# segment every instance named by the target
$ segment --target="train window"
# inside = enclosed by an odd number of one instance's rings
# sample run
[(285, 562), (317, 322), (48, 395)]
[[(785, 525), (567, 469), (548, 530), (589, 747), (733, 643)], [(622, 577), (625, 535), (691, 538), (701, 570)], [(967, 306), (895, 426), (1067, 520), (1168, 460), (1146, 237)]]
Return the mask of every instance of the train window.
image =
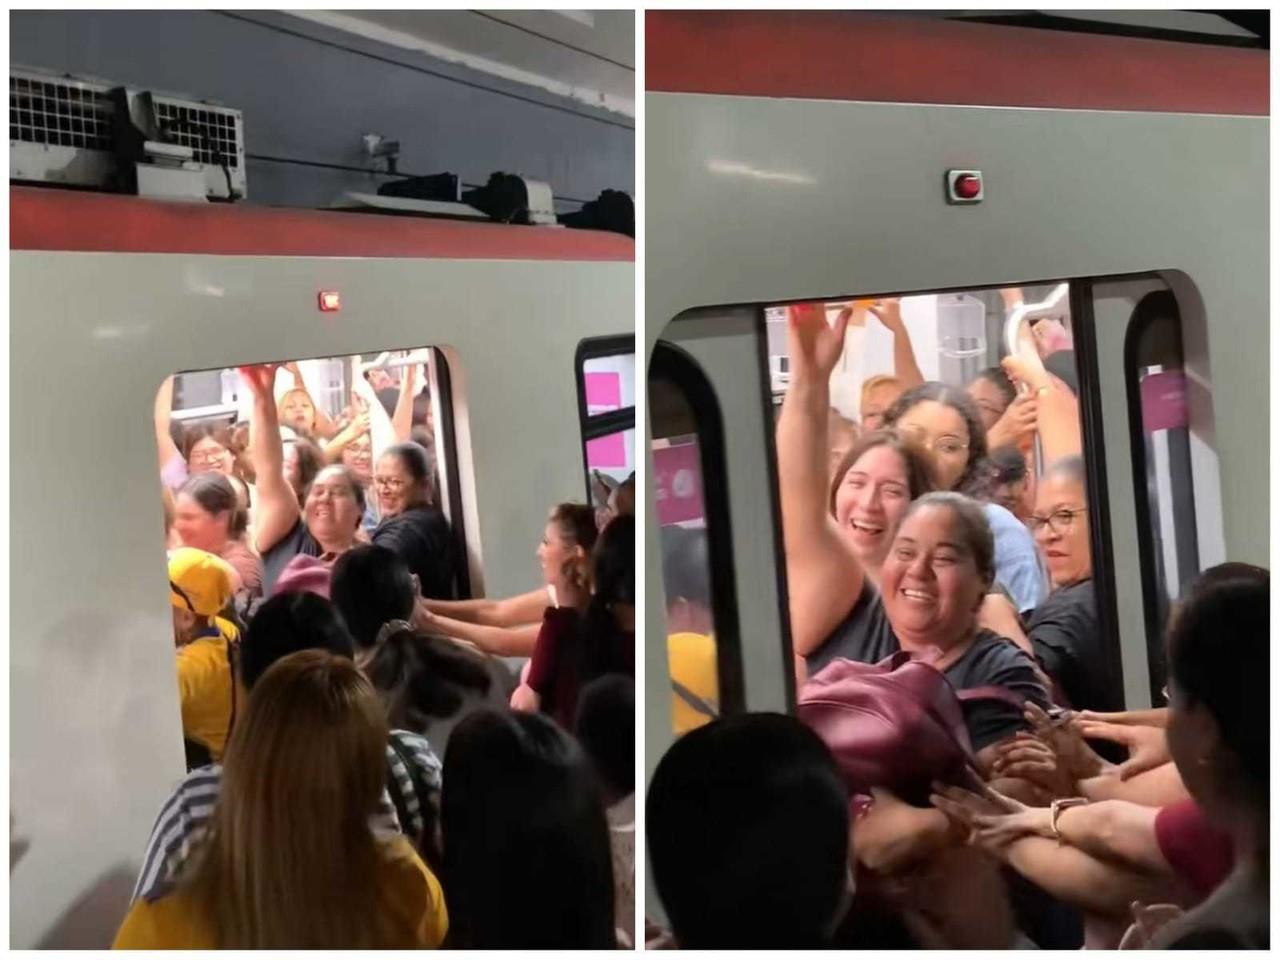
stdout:
[[(385, 542), (399, 553), (417, 579), (424, 596), (450, 600), (470, 594), (453, 441), (448, 368), (441, 350), (427, 348), (376, 355), (311, 359), (245, 368), (180, 373), (164, 383), (156, 397), (155, 422), (169, 553), (170, 595), (178, 653), (184, 735), (189, 766), (220, 759), (242, 693), (231, 681), (236, 636), (263, 598), (285, 584), (327, 593), (330, 562), (339, 553), (362, 542)], [(379, 457), (382, 451), (410, 441), (417, 446), (402, 457)]]
[(727, 510), (724, 498), (706, 497), (706, 490), (725, 490), (724, 448), (718, 408), (712, 389), (695, 363), (678, 350), (660, 343), (652, 358), (648, 379), (648, 398), (652, 434), (653, 484), (661, 541), (663, 588), (667, 613), (667, 655), (671, 693), (673, 730), (678, 736), (721, 715), (742, 711), (744, 702), (742, 669), (732, 577)]
[[(781, 422), (779, 429), (813, 431), (801, 441), (825, 445), (825, 474), (794, 489), (828, 491), (808, 509), (829, 517), (874, 588), (908, 498), (897, 493), (915, 483), (902, 456), (884, 456), (881, 429), (891, 428), (920, 454), (933, 488), (960, 491), (979, 501), (995, 536), (995, 580), (980, 612), (980, 623), (1034, 651), (1050, 666), (1062, 694), (1077, 707), (1106, 710), (1122, 707), (1117, 630), (1103, 628), (1091, 573), (1104, 527), (1096, 517), (1088, 448), (1083, 442), (1081, 366), (1077, 361), (1069, 284), (1059, 283), (1016, 288), (963, 290), (827, 302), (823, 310), (828, 327), (845, 323), (844, 343), (831, 343), (825, 405)], [(859, 659), (865, 604), (852, 594), (835, 600), (816, 618), (808, 607), (801, 624), (793, 614), (791, 624), (799, 676), (811, 675), (839, 655)], [(777, 414), (800, 372), (788, 349), (788, 312), (797, 308), (814, 322), (813, 304), (765, 307), (769, 386)], [(806, 596), (831, 600), (830, 586), (800, 585), (795, 578), (826, 567), (791, 561), (789, 593), (793, 603)], [(1066, 639), (1046, 621), (1091, 622), (1093, 628)], [(790, 557), (815, 546), (808, 540), (786, 545)], [(794, 469), (779, 476), (803, 477)]]
[(1154, 704), (1164, 702), (1158, 696), (1165, 683), (1164, 629), (1173, 603), (1180, 597), (1186, 584), (1201, 571), (1201, 560), (1192, 465), (1192, 440), (1188, 392), (1198, 387), (1185, 371), (1181, 323), (1176, 299), (1170, 290), (1148, 292), (1136, 304), (1126, 337), (1125, 362), (1129, 400), (1139, 524), (1150, 536), (1139, 537), (1146, 608), (1149, 665)]
[(581, 426), (588, 498), (602, 516), (616, 505), (619, 487), (634, 476), (635, 424), (635, 380), (634, 339), (622, 337), (583, 341), (578, 350), (576, 363)]

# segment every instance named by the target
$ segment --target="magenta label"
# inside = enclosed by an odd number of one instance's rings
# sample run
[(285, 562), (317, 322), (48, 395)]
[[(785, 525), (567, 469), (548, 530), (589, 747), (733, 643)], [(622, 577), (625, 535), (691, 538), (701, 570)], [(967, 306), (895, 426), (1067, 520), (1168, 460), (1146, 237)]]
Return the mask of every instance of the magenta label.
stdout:
[(623, 468), (627, 467), (625, 440), (625, 433), (620, 432), (588, 441), (586, 447), (587, 465), (589, 469), (612, 468)]
[(700, 453), (696, 441), (653, 449), (654, 485), (657, 514), (661, 526), (703, 519), (704, 515), (700, 469)]
[(1144, 432), (1148, 434), (1188, 426), (1186, 377), (1182, 370), (1169, 370), (1164, 372), (1148, 375), (1141, 380), (1140, 389)]

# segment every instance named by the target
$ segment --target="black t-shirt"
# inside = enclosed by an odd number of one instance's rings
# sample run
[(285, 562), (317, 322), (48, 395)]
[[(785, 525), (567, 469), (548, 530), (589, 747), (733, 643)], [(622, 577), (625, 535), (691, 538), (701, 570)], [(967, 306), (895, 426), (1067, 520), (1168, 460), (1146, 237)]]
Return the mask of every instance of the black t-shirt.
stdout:
[(1056, 680), (1073, 708), (1105, 712), (1123, 710), (1123, 696), (1107, 665), (1097, 613), (1094, 586), (1090, 579), (1057, 589), (1031, 613), (1027, 627), (1027, 633), (1037, 657), (1047, 673)]
[(284, 569), (293, 558), (299, 554), (316, 557), (322, 556), (323, 551), (320, 545), (308, 531), (300, 517), (290, 532), (262, 555), (263, 571), (263, 597), (271, 597), (275, 584)]
[[(957, 691), (986, 686), (998, 686), (1047, 708), (1050, 701), (1036, 674), (1031, 658), (1011, 641), (990, 631), (980, 630), (967, 651), (943, 672)], [(806, 661), (811, 676), (823, 665), (838, 657), (869, 664), (877, 663), (897, 653), (901, 647), (888, 621), (880, 595), (869, 582), (864, 582), (863, 590), (849, 615)], [(1028, 727), (1021, 712), (1009, 703), (997, 700), (982, 700), (961, 703), (974, 752)]]
[(434, 599), (453, 599), (455, 595), (452, 538), (449, 523), (441, 511), (434, 507), (419, 506), (410, 508), (381, 522), (372, 535), (372, 543), (392, 549), (420, 579), (422, 596)]

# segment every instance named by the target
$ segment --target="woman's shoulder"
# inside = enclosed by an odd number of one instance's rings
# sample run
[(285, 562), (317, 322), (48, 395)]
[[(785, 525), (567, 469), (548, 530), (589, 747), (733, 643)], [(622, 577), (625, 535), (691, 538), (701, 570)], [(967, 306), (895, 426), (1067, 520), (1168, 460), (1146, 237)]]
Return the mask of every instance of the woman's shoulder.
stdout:
[(216, 947), (216, 939), (199, 909), (188, 894), (178, 891), (152, 901), (140, 898), (134, 902), (115, 937), (111, 949), (212, 949)]
[(382, 896), (388, 912), (406, 930), (406, 945), (422, 947), (437, 947), (442, 943), (447, 932), (448, 920), (443, 891), (439, 881), (403, 834), (386, 839), (382, 847), (381, 884)]

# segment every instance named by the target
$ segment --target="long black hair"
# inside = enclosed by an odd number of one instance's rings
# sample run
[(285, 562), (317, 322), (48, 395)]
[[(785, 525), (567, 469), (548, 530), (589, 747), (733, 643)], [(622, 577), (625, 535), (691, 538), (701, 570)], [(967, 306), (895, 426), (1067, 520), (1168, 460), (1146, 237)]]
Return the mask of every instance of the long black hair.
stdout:
[(450, 926), (446, 946), (461, 948), (516, 949), (609, 949), (615, 947), (614, 892), (609, 832), (603, 804), (587, 760), (578, 744), (551, 719), (538, 713), (486, 710), (471, 714), (453, 731), (444, 758), (442, 804), (444, 855), (443, 887), (447, 890)]
[(635, 520), (633, 515), (618, 515), (599, 534), (591, 559), (591, 575), (592, 593), (574, 640), (580, 683), (584, 685), (592, 679), (609, 672), (628, 673), (634, 671), (633, 662), (628, 662), (628, 642), (633, 646), (634, 640), (618, 622), (618, 605), (635, 606)]
[(1269, 809), (1269, 725), (1258, 709), (1269, 700), (1269, 571), (1244, 563), (1225, 563), (1203, 572), (1190, 586), (1187, 596), (1172, 616), (1167, 633), (1169, 672), (1173, 685), (1188, 706), (1202, 705), (1215, 719), (1224, 753), (1214, 758), (1225, 788), (1264, 817)]

